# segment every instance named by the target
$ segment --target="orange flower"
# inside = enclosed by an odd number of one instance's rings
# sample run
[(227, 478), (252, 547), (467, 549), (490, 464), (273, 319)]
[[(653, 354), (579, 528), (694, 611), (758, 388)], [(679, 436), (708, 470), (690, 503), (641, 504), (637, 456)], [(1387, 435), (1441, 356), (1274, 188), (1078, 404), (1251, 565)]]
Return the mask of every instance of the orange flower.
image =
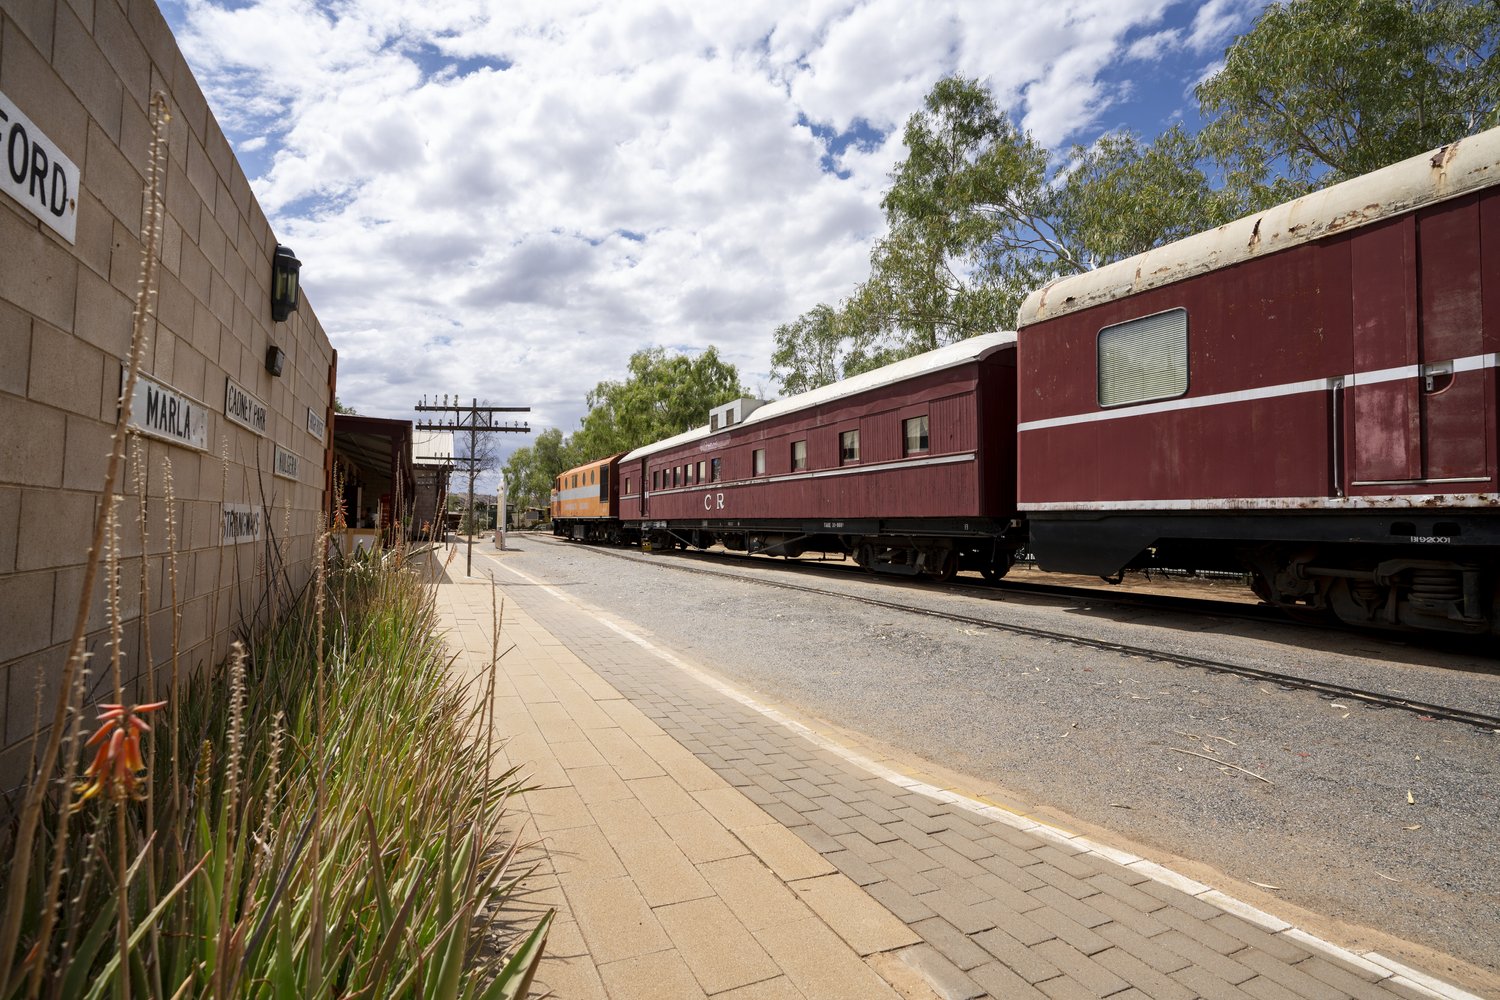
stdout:
[(107, 703), (100, 706), (100, 727), (89, 739), (86, 746), (99, 745), (93, 760), (84, 773), (85, 781), (77, 785), (78, 800), (74, 808), (80, 808), (83, 802), (105, 792), (115, 801), (144, 797), (145, 789), (141, 774), (145, 769), (140, 746), (141, 733), (150, 731), (150, 727), (140, 715), (162, 708), (166, 701), (127, 707), (121, 704)]

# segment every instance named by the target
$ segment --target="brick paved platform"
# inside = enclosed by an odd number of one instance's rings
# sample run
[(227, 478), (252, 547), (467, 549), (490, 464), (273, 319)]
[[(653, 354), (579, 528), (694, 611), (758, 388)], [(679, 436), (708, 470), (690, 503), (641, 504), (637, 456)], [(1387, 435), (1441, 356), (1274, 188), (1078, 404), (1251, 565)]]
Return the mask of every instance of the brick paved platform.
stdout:
[(1465, 992), (1376, 955), (1353, 955), (1161, 866), (912, 779), (766, 710), (608, 618), (485, 556), (473, 568), (498, 580), (463, 579), (439, 585), (439, 602), (461, 670), (483, 672), (491, 659), (492, 600), (504, 602), (496, 730), (506, 739), (505, 762), (525, 766), (537, 788), (522, 797), (536, 871), (523, 888), (526, 907), (559, 910), (536, 987), (558, 998), (957, 998), (1310, 998), (1470, 997)]

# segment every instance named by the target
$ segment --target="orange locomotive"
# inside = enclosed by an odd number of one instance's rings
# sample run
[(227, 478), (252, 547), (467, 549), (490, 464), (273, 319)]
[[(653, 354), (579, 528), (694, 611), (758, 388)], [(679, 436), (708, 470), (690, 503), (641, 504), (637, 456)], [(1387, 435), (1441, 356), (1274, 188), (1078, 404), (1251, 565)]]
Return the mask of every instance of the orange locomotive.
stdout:
[(619, 513), (619, 484), (614, 473), (620, 455), (616, 454), (571, 469), (558, 476), (554, 484), (551, 507), (554, 534), (582, 541), (618, 542), (622, 540)]

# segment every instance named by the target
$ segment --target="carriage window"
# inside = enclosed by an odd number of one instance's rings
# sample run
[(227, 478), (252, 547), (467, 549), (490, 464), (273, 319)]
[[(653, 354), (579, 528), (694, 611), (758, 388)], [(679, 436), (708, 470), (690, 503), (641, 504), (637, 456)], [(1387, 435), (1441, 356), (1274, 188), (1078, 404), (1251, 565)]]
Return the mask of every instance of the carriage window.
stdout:
[(652, 470), (652, 487), (651, 485), (652, 490), (656, 490), (660, 488), (660, 470)]
[(840, 464), (855, 463), (859, 461), (860, 453), (860, 434), (858, 429), (840, 432)]
[(1098, 335), (1098, 400), (1100, 406), (1113, 406), (1183, 396), (1188, 388), (1187, 311), (1176, 309), (1103, 328)]
[(671, 485), (674, 487), (680, 486), (681, 482), (682, 467), (672, 467), (672, 478)]
[(792, 442), (791, 447), (791, 471), (797, 471), (807, 468), (807, 442), (804, 440)]
[(760, 476), (765, 474), (765, 449), (754, 449), (752, 456), (752, 475)]
[(705, 481), (706, 467), (706, 462), (700, 460), (697, 464), (697, 482), (701, 483)]
[(719, 482), (721, 479), (721, 458), (713, 458), (710, 462), (710, 468), (711, 482)]
[(908, 455), (925, 453), (929, 451), (930, 445), (928, 415), (905, 419), (902, 424), (904, 441), (903, 454)]
[(626, 477), (624, 481), (624, 494), (628, 495), (631, 493), (632, 485), (632, 480), (630, 477)]

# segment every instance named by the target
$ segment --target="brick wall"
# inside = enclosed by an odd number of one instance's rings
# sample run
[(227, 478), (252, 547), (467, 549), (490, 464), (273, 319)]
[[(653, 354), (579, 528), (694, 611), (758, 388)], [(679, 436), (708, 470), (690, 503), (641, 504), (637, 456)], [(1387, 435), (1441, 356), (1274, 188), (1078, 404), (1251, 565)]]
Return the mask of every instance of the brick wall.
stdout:
[[(79, 602), (85, 560), (102, 488), (140, 269), (153, 92), (162, 91), (170, 105), (159, 294), (141, 372), (207, 406), (207, 451), (142, 436), (147, 478), (147, 543), (143, 559), (133, 467), (124, 469), (122, 596), (127, 674), (137, 675), (146, 661), (142, 622), (148, 620), (155, 663), (169, 657), (172, 620), (168, 569), (175, 558), (184, 663), (197, 666), (218, 658), (265, 590), (264, 561), (274, 534), (293, 586), (306, 582), (323, 493), (324, 443), (307, 431), (307, 410), (329, 420), (332, 347), (307, 302), (283, 324), (270, 319), (269, 292), (275, 237), (163, 18), (151, 0), (8, 0), (0, 9), (0, 92), (81, 170), (75, 243), (70, 245), (16, 199), (0, 193), (0, 695), (0, 788), (13, 788), (23, 775), (40, 687), (44, 715), (49, 717)], [(221, 515), (223, 502), (268, 507), (266, 541), (223, 544)], [(268, 404), (268, 433), (258, 435), (224, 417), (225, 382), (230, 377)], [(95, 593), (89, 621), (94, 683), (107, 685), (103, 600)], [(301, 460), (296, 481), (271, 475), (277, 444)], [(274, 343), (287, 353), (283, 376), (274, 379), (264, 368), (265, 350)], [(163, 498), (163, 470), (170, 459), (176, 498), (169, 510)], [(149, 583), (149, 613), (143, 620), (140, 591), (143, 567)], [(166, 551), (169, 518), (179, 537), (175, 553)]]

